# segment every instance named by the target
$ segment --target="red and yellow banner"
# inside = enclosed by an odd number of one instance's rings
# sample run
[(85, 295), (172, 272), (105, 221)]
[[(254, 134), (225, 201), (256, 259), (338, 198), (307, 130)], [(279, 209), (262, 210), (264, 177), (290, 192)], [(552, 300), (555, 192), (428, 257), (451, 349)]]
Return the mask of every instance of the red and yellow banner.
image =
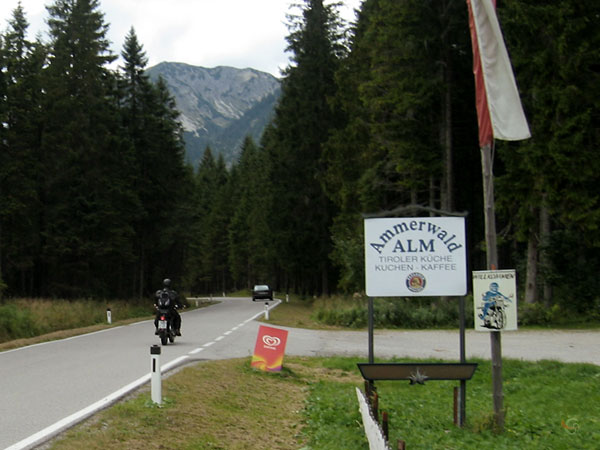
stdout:
[(476, 100), (479, 128), (479, 140), (481, 148), (492, 144), (494, 139), (513, 141), (526, 139), (531, 136), (528, 124), (521, 103), (519, 93), (514, 76), (511, 63), (496, 13), (496, 0), (467, 0), (473, 52), (473, 71), (475, 76)]
[(265, 371), (280, 371), (282, 367), (287, 339), (288, 331), (261, 325), (259, 329), (254, 352), (251, 363), (252, 367)]

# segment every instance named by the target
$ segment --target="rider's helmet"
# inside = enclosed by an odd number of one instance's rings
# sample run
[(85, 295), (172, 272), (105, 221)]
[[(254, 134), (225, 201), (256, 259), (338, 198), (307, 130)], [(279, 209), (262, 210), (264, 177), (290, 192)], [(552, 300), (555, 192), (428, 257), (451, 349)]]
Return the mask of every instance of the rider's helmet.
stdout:
[(163, 284), (165, 288), (169, 288), (171, 284), (171, 280), (167, 278), (163, 280)]

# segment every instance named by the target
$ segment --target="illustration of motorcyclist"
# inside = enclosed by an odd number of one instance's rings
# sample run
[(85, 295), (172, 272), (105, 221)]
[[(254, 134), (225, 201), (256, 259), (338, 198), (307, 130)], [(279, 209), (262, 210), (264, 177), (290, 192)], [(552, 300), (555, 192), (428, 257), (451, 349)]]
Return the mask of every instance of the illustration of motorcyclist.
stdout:
[(483, 309), (481, 314), (479, 314), (479, 318), (485, 322), (488, 315), (489, 309), (493, 307), (499, 307), (498, 302), (500, 300), (505, 300), (512, 303), (512, 300), (504, 295), (499, 291), (499, 286), (497, 282), (492, 282), (489, 287), (489, 290), (483, 295), (482, 299), (484, 303)]

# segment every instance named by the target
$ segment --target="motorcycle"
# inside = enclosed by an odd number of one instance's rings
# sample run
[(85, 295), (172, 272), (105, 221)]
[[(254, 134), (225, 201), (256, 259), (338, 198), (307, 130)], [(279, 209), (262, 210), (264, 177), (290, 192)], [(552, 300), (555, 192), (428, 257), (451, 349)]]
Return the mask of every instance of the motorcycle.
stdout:
[(174, 343), (176, 334), (176, 330), (173, 326), (173, 315), (169, 306), (171, 301), (167, 293), (162, 293), (157, 299), (156, 307), (158, 314), (157, 331), (162, 345), (167, 345), (167, 342)]
[[(480, 316), (484, 323), (483, 326), (487, 328), (499, 330), (503, 329), (506, 321), (505, 304), (504, 300), (500, 297), (495, 297), (489, 307), (485, 316), (483, 316), (483, 310)], [(484, 309), (482, 306), (478, 309)]]

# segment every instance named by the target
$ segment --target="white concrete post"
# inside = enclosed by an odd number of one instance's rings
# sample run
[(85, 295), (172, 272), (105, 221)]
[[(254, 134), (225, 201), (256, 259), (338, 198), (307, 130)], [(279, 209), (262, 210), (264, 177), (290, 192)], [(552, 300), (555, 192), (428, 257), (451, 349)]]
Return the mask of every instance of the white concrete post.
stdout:
[(107, 317), (107, 323), (110, 325), (112, 322), (111, 313), (111, 309), (109, 308), (108, 307), (106, 311)]
[(161, 405), (162, 403), (161, 380), (161, 372), (160, 361), (161, 347), (158, 345), (153, 345), (150, 350), (151, 356), (151, 398), (154, 403)]

